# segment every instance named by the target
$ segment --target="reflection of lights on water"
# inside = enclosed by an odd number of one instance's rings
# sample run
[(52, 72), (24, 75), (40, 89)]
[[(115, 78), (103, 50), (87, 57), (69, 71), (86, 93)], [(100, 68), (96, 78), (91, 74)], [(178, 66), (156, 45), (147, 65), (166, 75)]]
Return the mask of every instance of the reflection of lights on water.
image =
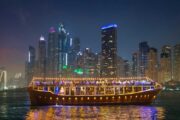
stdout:
[(1, 115), (3, 115), (6, 119), (8, 117), (8, 113), (7, 115), (8, 111), (8, 105), (1, 105), (0, 107)]
[(27, 119), (112, 119), (122, 119), (126, 120), (133, 119), (139, 120), (146, 119), (162, 119), (164, 118), (165, 110), (161, 107), (135, 106), (70, 106), (54, 105), (56, 106), (45, 107), (41, 107), (37, 109), (32, 109), (28, 112), (27, 117)]

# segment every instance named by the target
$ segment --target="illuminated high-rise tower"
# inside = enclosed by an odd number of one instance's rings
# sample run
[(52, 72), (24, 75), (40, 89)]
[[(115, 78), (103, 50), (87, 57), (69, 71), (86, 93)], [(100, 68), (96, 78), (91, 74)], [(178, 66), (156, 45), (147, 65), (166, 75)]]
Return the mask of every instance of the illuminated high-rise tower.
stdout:
[(60, 51), (59, 60), (60, 60), (59, 65), (59, 69), (62, 70), (63, 68), (63, 66), (67, 66), (68, 64), (68, 52), (70, 48), (70, 41), (71, 39), (68, 32), (66, 31), (63, 24), (60, 24), (58, 30), (59, 30), (58, 33), (58, 38)]
[(44, 77), (45, 77), (46, 69), (46, 42), (43, 36), (41, 36), (39, 41), (38, 54), (38, 72), (39, 76)]
[(84, 69), (84, 74), (87, 78), (88, 75), (88, 77), (97, 76), (97, 69), (96, 69), (98, 62), (97, 55), (96, 54), (92, 52), (90, 48), (86, 48), (83, 52), (82, 58), (83, 64), (82, 68)]
[(160, 77), (160, 82), (164, 83), (171, 80), (172, 78), (172, 53), (171, 46), (167, 45), (165, 45), (162, 47), (162, 51), (160, 55), (160, 75), (159, 79)]
[(142, 42), (140, 43), (139, 44), (139, 72), (140, 76), (145, 76), (145, 70), (147, 69), (148, 55), (149, 50), (149, 46), (147, 42)]
[(77, 54), (79, 53), (80, 49), (80, 39), (76, 37), (74, 38), (70, 38), (70, 43), (69, 41), (70, 45), (68, 52), (68, 65), (72, 67), (77, 67), (77, 59), (78, 55)]
[(73, 49), (73, 51), (77, 54), (80, 50), (80, 39), (76, 37), (76, 38), (73, 39), (73, 45), (72, 43)]
[(48, 70), (49, 75), (54, 76), (61, 76), (63, 68), (63, 67), (68, 65), (68, 55), (72, 41), (69, 34), (65, 29), (63, 24), (60, 24), (57, 31), (53, 28), (54, 27), (50, 28), (48, 39)]
[(138, 76), (138, 72), (139, 60), (139, 56), (138, 52), (134, 52), (132, 55), (132, 75), (134, 76)]
[(173, 66), (174, 70), (173, 69), (174, 76), (174, 80), (179, 81), (180, 81), (180, 44), (178, 44), (174, 46), (174, 68)]
[(25, 75), (27, 82), (27, 86), (29, 84), (32, 79), (32, 78), (35, 74), (36, 67), (35, 69), (36, 65), (36, 59), (35, 61), (36, 57), (36, 52), (34, 47), (33, 46), (29, 46), (28, 53), (28, 59), (26, 63), (26, 67), (25, 70), (26, 68), (26, 73), (25, 74), (27, 75)]
[(115, 24), (109, 24), (111, 25), (104, 26), (100, 29), (102, 30), (101, 33), (101, 38), (102, 36), (101, 42), (102, 46), (101, 51), (102, 58), (101, 69), (101, 77), (117, 77), (117, 25)]
[(59, 63), (60, 49), (59, 44), (58, 35), (55, 29), (56, 28), (51, 27), (49, 31), (48, 40), (48, 46), (47, 53), (48, 57), (47, 62), (47, 69), (49, 76), (57, 76), (59, 72), (60, 68), (59, 70)]
[(28, 57), (28, 63), (32, 66), (36, 65), (35, 64), (36, 52), (34, 47), (33, 46), (29, 46)]
[(148, 54), (148, 60), (146, 72), (146, 76), (150, 77), (152, 80), (153, 78), (153, 80), (158, 82), (158, 56), (157, 49), (155, 48), (150, 48)]

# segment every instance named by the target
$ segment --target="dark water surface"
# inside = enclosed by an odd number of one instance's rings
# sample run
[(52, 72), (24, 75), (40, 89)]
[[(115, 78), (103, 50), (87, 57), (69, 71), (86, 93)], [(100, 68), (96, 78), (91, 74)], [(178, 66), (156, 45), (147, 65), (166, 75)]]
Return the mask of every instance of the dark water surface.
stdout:
[(20, 90), (8, 91), (0, 92), (0, 120), (25, 120), (23, 119), (32, 120), (62, 120), (66, 119), (77, 120), (81, 119), (96, 120), (130, 120), (165, 120), (163, 119), (170, 120), (180, 120), (180, 92), (161, 92), (156, 100), (153, 104), (147, 106), (127, 105), (118, 105), (112, 106), (114, 105), (104, 106), (41, 106), (31, 107), (30, 104), (29, 97), (27, 92), (24, 88)]

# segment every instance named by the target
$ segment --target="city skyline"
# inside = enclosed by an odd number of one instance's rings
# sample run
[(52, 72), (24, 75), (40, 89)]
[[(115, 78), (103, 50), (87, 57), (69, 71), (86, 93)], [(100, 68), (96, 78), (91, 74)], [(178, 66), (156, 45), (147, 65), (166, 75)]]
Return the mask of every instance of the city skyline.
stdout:
[[(117, 38), (118, 46), (118, 55), (126, 59), (131, 59), (132, 53), (138, 49), (138, 44), (143, 41), (147, 41), (152, 47), (158, 48), (159, 51), (163, 45), (174, 45), (178, 43), (180, 37), (178, 31), (180, 31), (178, 26), (179, 15), (180, 8), (178, 7), (180, 3), (179, 1), (174, 1), (170, 3), (164, 0), (162, 1), (149, 1), (143, 4), (143, 1), (132, 2), (134, 1), (114, 1), (113, 3), (108, 1), (102, 4), (103, 1), (99, 1), (95, 5), (89, 2), (84, 2), (80, 1), (74, 2), (56, 1), (35, 1), (27, 2), (19, 1), (15, 3), (12, 1), (1, 1), (1, 12), (3, 16), (0, 25), (2, 26), (0, 31), (1, 35), (0, 54), (1, 59), (0, 62), (0, 66), (5, 66), (8, 71), (9, 75), (24, 71), (24, 62), (27, 57), (27, 49), (29, 45), (33, 45), (37, 48), (36, 44), (42, 34), (45, 38), (46, 42), (48, 29), (52, 26), (56, 27), (60, 22), (64, 22), (66, 27), (72, 35), (74, 37), (80, 37), (82, 49), (87, 47), (92, 48), (93, 51), (100, 52), (100, 39), (101, 41), (100, 30), (101, 26), (111, 23), (115, 23), (119, 25), (117, 30), (118, 34)], [(95, 9), (91, 11), (86, 8), (89, 4)], [(115, 8), (117, 9), (110, 10), (109, 8)], [(34, 8), (32, 11), (32, 5)], [(88, 13), (84, 15), (83, 13)], [(85, 22), (80, 22), (83, 20)], [(40, 5), (40, 9), (38, 9)]]
[(179, 48), (180, 44), (176, 44), (175, 46), (166, 45), (162, 46), (161, 50), (158, 57), (158, 53), (157, 49), (151, 46), (145, 41), (139, 43), (139, 49), (132, 54), (132, 59), (128, 61), (117, 55), (117, 24), (113, 24), (105, 25), (101, 27), (101, 53), (94, 53), (90, 48), (80, 49), (80, 40), (76, 41), (76, 38), (69, 37), (69, 34), (63, 24), (60, 24), (57, 29), (51, 27), (49, 31), (47, 44), (45, 40), (41, 35), (39, 42), (44, 44), (39, 45), (38, 55), (34, 47), (30, 46), (29, 47), (27, 64), (26, 65), (26, 78), (29, 82), (33, 76), (42, 76), (46, 77), (50, 76), (55, 77), (65, 77), (69, 76), (78, 77), (129, 77), (146, 76), (154, 80), (164, 84), (164, 83), (175, 80), (175, 81), (179, 81), (179, 77), (177, 73), (179, 72), (179, 58), (180, 60), (179, 52)]
[(0, 120), (18, 119), (27, 120), (31, 119), (34, 120), (46, 119), (50, 120), (59, 119), (96, 119), (100, 120), (133, 119), (140, 120), (144, 119), (153, 120), (165, 119), (170, 120), (180, 120), (180, 106), (179, 102), (180, 96), (180, 0), (0, 0), (0, 100)]

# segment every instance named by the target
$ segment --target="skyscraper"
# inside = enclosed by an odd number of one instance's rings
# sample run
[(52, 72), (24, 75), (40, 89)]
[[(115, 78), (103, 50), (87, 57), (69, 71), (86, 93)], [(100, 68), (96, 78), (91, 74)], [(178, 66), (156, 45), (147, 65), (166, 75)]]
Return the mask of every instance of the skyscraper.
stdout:
[(100, 29), (102, 30), (101, 33), (102, 37), (101, 42), (102, 46), (101, 51), (102, 58), (101, 71), (101, 77), (117, 77), (117, 25), (115, 24), (109, 24), (111, 25), (104, 26)]
[(160, 76), (159, 76), (161, 84), (162, 83), (164, 83), (171, 80), (172, 78), (172, 57), (171, 46), (167, 45), (164, 45), (162, 48), (160, 56)]
[(47, 51), (48, 55), (48, 59), (47, 63), (48, 61), (47, 67), (48, 65), (47, 69), (48, 67), (48, 74), (51, 76), (57, 76), (59, 72), (60, 69), (59, 68), (60, 49), (59, 44), (58, 35), (55, 29), (56, 28), (51, 27), (49, 31), (48, 38), (48, 47)]
[(117, 75), (120, 77), (127, 77), (132, 76), (131, 69), (131, 65), (129, 61), (124, 59), (119, 56), (117, 58)]
[(70, 42), (69, 32), (68, 34), (67, 31), (65, 29), (63, 24), (60, 24), (58, 30), (59, 28), (58, 37), (60, 52), (59, 60), (60, 60), (59, 66), (60, 70), (62, 70), (64, 65), (66, 65), (67, 67), (68, 63), (68, 52), (70, 44), (69, 42)]
[(146, 76), (147, 76), (154, 80), (154, 81), (158, 81), (158, 56), (157, 49), (155, 48), (150, 48), (148, 54), (148, 61), (147, 65)]
[(67, 55), (69, 55), (68, 59), (68, 63), (70, 66), (77, 67), (77, 59), (78, 55), (77, 57), (78, 52), (80, 52), (80, 39), (76, 37), (77, 38), (71, 39), (70, 40), (70, 47), (69, 54)]
[(77, 54), (80, 50), (80, 39), (77, 37), (76, 36), (73, 40), (73, 46), (72, 44), (73, 48), (73, 51)]
[(80, 52), (78, 53), (77, 58), (77, 65), (75, 66), (76, 70), (78, 68), (82, 69), (83, 73), (82, 72), (81, 76), (88, 77), (92, 77), (99, 76), (98, 65), (98, 54), (93, 53), (90, 48), (85, 48), (82, 53)]
[(43, 36), (41, 36), (39, 41), (38, 54), (38, 72), (39, 76), (44, 77), (45, 77), (46, 69), (46, 42)]
[(178, 44), (174, 46), (174, 71), (173, 69), (174, 76), (174, 80), (179, 81), (180, 81), (180, 44)]
[(132, 55), (132, 75), (134, 76), (138, 76), (138, 69), (139, 65), (138, 67), (139, 63), (139, 57), (138, 52), (134, 52)]
[(32, 79), (32, 78), (35, 74), (36, 68), (36, 59), (35, 61), (36, 57), (36, 52), (34, 47), (33, 46), (29, 46), (28, 55), (28, 61), (26, 63), (26, 69), (25, 67), (26, 71), (25, 75), (26, 73), (27, 86), (29, 84)]
[(95, 76), (93, 77), (97, 76), (98, 73), (97, 68), (98, 60), (98, 56), (94, 53), (92, 52), (90, 48), (86, 48), (83, 52), (83, 57), (82, 55), (83, 62), (84, 76), (92, 77)]
[(68, 59), (69, 55), (68, 54), (70, 49), (70, 45), (72, 42), (68, 32), (65, 29), (63, 24), (60, 24), (58, 28), (58, 31), (56, 31), (53, 27), (51, 28), (50, 29), (48, 37), (48, 70), (49, 68), (48, 73), (52, 76), (61, 76), (63, 68), (63, 67), (68, 65)]
[(125, 68), (124, 65), (125, 67), (125, 62), (123, 61), (125, 61), (122, 57), (118, 56), (117, 57), (117, 73), (118, 77), (125, 77)]
[(148, 57), (149, 47), (148, 43), (146, 41), (144, 42), (139, 43), (139, 60), (140, 64), (139, 62), (139, 68), (140, 76), (145, 76), (145, 71), (147, 68)]

